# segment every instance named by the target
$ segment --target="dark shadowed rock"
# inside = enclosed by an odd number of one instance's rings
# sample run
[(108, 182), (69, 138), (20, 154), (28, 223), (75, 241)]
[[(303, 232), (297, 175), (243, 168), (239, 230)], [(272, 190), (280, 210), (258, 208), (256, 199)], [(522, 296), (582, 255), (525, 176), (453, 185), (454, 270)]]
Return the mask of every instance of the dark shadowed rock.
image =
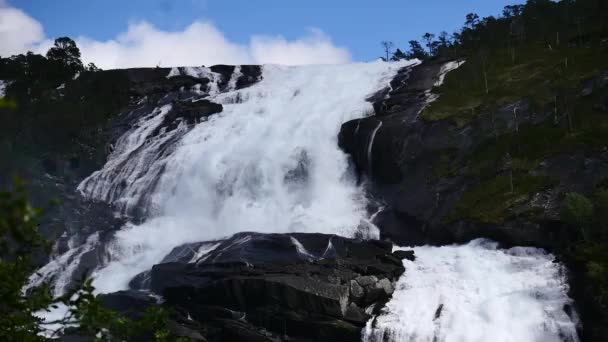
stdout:
[(153, 137), (158, 134), (176, 129), (181, 122), (190, 125), (192, 125), (213, 114), (222, 112), (223, 108), (221, 104), (214, 103), (208, 100), (202, 99), (203, 100), (189, 101), (178, 101), (174, 102), (169, 112), (164, 116), (163, 121), (152, 133)]
[[(398, 258), (392, 254), (392, 243), (380, 241), (354, 240), (332, 235), (316, 234), (277, 234), (239, 233), (228, 239), (214, 243), (215, 249), (192, 263), (170, 262), (155, 265), (150, 273), (150, 286), (153, 291), (163, 295), (166, 305), (180, 312), (187, 312), (190, 318), (202, 326), (197, 329), (206, 339), (213, 335), (225, 340), (230, 336), (226, 329), (237, 329), (243, 340), (262, 338), (272, 339), (275, 335), (286, 335), (293, 340), (330, 340), (359, 341), (361, 329), (370, 316), (365, 309), (374, 306), (374, 313), (378, 312), (389, 299), (394, 289), (394, 284), (405, 270)], [(191, 260), (193, 253), (185, 257), (175, 254), (171, 260)], [(221, 327), (219, 332), (210, 327)], [(267, 330), (269, 335), (259, 334)]]
[(262, 79), (262, 67), (258, 65), (241, 65), (240, 69), (242, 76), (237, 79), (236, 85), (236, 89), (240, 89), (248, 87), (254, 84)]
[(416, 257), (415, 256), (415, 252), (412, 250), (400, 250), (393, 252), (393, 255), (398, 258), (402, 260), (405, 259), (411, 261), (415, 261)]
[(128, 290), (129, 291), (121, 291), (113, 293), (99, 295), (98, 298), (103, 306), (109, 310), (113, 311), (132, 318), (138, 318), (145, 309), (152, 305), (157, 304), (157, 298), (145, 292)]
[[(559, 181), (553, 188), (530, 195), (528, 200), (512, 208), (510, 218), (501, 224), (482, 223), (471, 220), (448, 220), (465, 192), (483, 181), (474, 175), (465, 174), (468, 159), (483, 146), (494, 142), (499, 137), (512, 134), (522, 127), (542, 125), (553, 119), (553, 107), (539, 108), (529, 97), (506, 103), (493, 110), (484, 110), (462, 126), (451, 120), (425, 121), (419, 118), (419, 114), (431, 97), (435, 82), (446, 60), (431, 60), (416, 66), (402, 69), (391, 84), (391, 89), (381, 91), (370, 98), (374, 103), (376, 115), (343, 123), (339, 135), (339, 146), (350, 155), (360, 175), (372, 180), (370, 190), (379, 201), (385, 204), (384, 209), (375, 216), (374, 222), (380, 229), (382, 238), (391, 240), (401, 245), (442, 244), (467, 241), (481, 237), (491, 238), (507, 245), (530, 245), (553, 248), (569, 234), (558, 225), (553, 224), (558, 218), (560, 202), (565, 192), (576, 191), (588, 194), (608, 173), (608, 161), (603, 153), (583, 154), (577, 152), (551, 156), (529, 172), (533, 176), (539, 175)], [(583, 83), (581, 96), (595, 96), (606, 88), (607, 73), (603, 72)], [(532, 221), (522, 213), (541, 210), (546, 213), (542, 221)]]

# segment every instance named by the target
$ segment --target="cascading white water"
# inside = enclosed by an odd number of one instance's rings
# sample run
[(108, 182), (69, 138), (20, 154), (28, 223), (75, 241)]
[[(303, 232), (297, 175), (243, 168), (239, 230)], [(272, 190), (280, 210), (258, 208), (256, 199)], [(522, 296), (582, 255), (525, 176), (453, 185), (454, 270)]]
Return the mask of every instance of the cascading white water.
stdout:
[[(126, 224), (105, 247), (107, 260), (92, 273), (98, 292), (111, 292), (127, 288), (130, 279), (161, 261), (175, 247), (188, 243), (213, 240), (244, 231), (271, 232), (315, 232), (378, 238), (379, 233), (366, 216), (366, 198), (348, 170), (347, 156), (337, 147), (337, 135), (343, 122), (361, 117), (373, 110), (366, 97), (387, 86), (397, 72), (410, 62), (387, 63), (377, 62), (366, 64), (294, 67), (267, 66), (263, 67), (263, 80), (246, 89), (234, 90), (241, 72), (238, 66), (222, 92), (218, 86), (220, 76), (205, 68), (175, 68), (167, 77), (185, 74), (212, 80), (204, 92), (210, 95), (204, 99), (224, 105), (224, 110), (190, 129), (184, 121), (174, 130), (158, 130), (172, 105), (161, 106), (139, 120), (131, 130), (121, 137), (104, 168), (82, 182), (79, 189), (86, 197), (113, 203), (124, 214), (143, 206), (147, 218), (141, 225)], [(406, 271), (384, 313), (368, 322), (363, 338), (367, 342), (394, 341), (576, 341), (575, 320), (568, 317), (563, 306), (570, 303), (561, 269), (551, 256), (532, 248), (496, 249), (495, 245), (480, 240), (464, 246), (416, 247), (417, 262), (405, 261)], [(54, 279), (56, 295), (62, 292), (83, 255), (99, 244), (99, 234), (93, 234), (85, 243), (56, 258), (32, 277), (32, 285)], [(199, 247), (191, 261), (199, 260), (219, 245), (211, 241)], [(370, 162), (374, 138), (381, 126), (381, 121), (370, 136), (367, 154)], [(292, 242), (301, 255), (310, 256), (296, 238)], [(324, 254), (332, 255), (331, 242)]]
[(496, 249), (496, 243), (485, 240), (476, 240), (464, 246), (425, 247), (415, 247), (416, 262), (404, 260), (406, 271), (398, 283), (393, 297), (381, 315), (369, 321), (363, 335), (363, 342), (405, 341), (426, 342), (447, 342), (456, 341), (479, 342), (492, 341), (503, 342), (525, 342), (578, 341), (576, 330), (577, 318), (568, 315), (564, 306), (572, 304), (567, 295), (567, 286), (562, 267), (554, 261), (554, 257), (540, 249), (518, 247), (505, 250)]
[[(143, 204), (148, 206), (153, 216), (140, 225), (128, 225), (118, 232), (107, 248), (109, 257), (107, 264), (93, 272), (94, 284), (100, 292), (110, 292), (126, 288), (129, 280), (157, 263), (175, 247), (182, 244), (225, 237), (241, 231), (272, 232), (321, 232), (352, 236), (366, 215), (364, 194), (348, 172), (347, 156), (337, 147), (337, 136), (341, 124), (371, 111), (371, 105), (365, 98), (387, 86), (398, 70), (413, 62), (391, 63), (376, 62), (364, 64), (295, 67), (263, 66), (263, 80), (247, 89), (224, 92), (211, 91), (210, 101), (223, 104), (223, 112), (198, 125), (183, 136), (173, 151), (160, 157), (157, 150), (165, 136), (151, 138), (149, 134), (161, 121), (168, 108), (160, 108), (140, 122), (136, 128), (122, 137), (104, 169), (91, 176), (78, 188), (88, 197), (118, 202), (128, 209)], [(216, 78), (203, 68), (173, 69), (169, 77), (180, 73)], [(125, 157), (134, 161), (126, 168), (122, 166)], [(155, 190), (151, 194), (145, 192), (154, 182)], [(158, 180), (158, 170), (163, 170)]]

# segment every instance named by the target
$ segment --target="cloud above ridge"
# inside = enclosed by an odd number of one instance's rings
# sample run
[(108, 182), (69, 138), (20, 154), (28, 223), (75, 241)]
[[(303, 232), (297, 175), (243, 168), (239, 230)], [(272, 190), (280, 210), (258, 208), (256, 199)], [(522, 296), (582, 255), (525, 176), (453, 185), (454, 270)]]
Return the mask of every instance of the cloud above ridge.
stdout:
[[(316, 28), (309, 29), (302, 37), (292, 40), (279, 36), (252, 35), (248, 44), (241, 44), (231, 41), (209, 21), (195, 21), (181, 31), (164, 31), (145, 21), (131, 22), (126, 32), (120, 33), (110, 40), (100, 41), (83, 36), (73, 37), (82, 51), (82, 58), (85, 63), (92, 62), (104, 69), (136, 67), (229, 64), (280, 64), (291, 65), (314, 64), (339, 64), (351, 61), (351, 55), (346, 48), (336, 46), (328, 35)], [(0, 42), (0, 56), (7, 56), (31, 50), (43, 54), (52, 44), (52, 40), (46, 37), (43, 27), (39, 22), (21, 10), (10, 6), (5, 1), (0, 0)]]

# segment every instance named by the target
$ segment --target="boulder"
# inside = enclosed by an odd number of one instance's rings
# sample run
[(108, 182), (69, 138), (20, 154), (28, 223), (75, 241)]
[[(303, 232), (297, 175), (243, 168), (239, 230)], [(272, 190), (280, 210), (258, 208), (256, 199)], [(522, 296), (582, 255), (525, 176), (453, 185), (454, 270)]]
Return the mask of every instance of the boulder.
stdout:
[(416, 257), (415, 256), (415, 252), (412, 250), (399, 250), (394, 252), (393, 251), (393, 255), (398, 258), (398, 259), (403, 260), (415, 261)]
[[(226, 240), (213, 242), (217, 246), (204, 257), (186, 262), (189, 258), (170, 258), (171, 262), (155, 265), (150, 272), (150, 286), (153, 291), (163, 296), (166, 305), (178, 312), (187, 312), (190, 318), (200, 326), (196, 331), (209, 340), (234, 340), (231, 334), (240, 331), (241, 340), (272, 339), (279, 335), (285, 335), (294, 340), (328, 340), (333, 339), (359, 341), (361, 330), (370, 316), (362, 309), (373, 305), (381, 309), (393, 293), (393, 283), (404, 273), (404, 268), (396, 257), (392, 255), (392, 244), (387, 242), (349, 239), (333, 235), (315, 234), (279, 234), (239, 233)], [(271, 335), (259, 337), (260, 331), (266, 331)]]

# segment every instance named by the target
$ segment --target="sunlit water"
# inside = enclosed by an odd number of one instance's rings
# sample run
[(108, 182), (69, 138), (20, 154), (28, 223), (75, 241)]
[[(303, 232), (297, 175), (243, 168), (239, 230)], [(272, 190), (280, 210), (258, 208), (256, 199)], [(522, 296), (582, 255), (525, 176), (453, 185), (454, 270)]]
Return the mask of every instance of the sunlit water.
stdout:
[(577, 319), (573, 311), (569, 317), (567, 307), (571, 302), (567, 295), (567, 286), (562, 267), (554, 261), (554, 257), (540, 249), (519, 247), (506, 250), (497, 249), (495, 243), (485, 240), (476, 240), (466, 245), (437, 247), (415, 247), (416, 262), (404, 261), (406, 272), (398, 283), (392, 299), (378, 318), (369, 321), (364, 333), (363, 342), (399, 341), (435, 342), (483, 342), (487, 341), (506, 342), (522, 342), (577, 341), (576, 326)]
[[(246, 89), (234, 90), (240, 68), (236, 70), (227, 91), (221, 92), (217, 86), (219, 76), (206, 68), (173, 69), (168, 78), (183, 73), (214, 80), (205, 91), (211, 95), (207, 99), (224, 106), (224, 110), (192, 128), (183, 123), (175, 130), (153, 134), (171, 108), (170, 104), (160, 106), (140, 119), (133, 128), (119, 139), (105, 166), (80, 184), (79, 189), (85, 197), (114, 204), (118, 214), (129, 216), (135, 209), (146, 214), (143, 224), (127, 224), (104, 246), (106, 259), (93, 272), (94, 286), (102, 293), (126, 289), (130, 279), (161, 261), (174, 247), (187, 243), (218, 239), (243, 231), (276, 233), (295, 232), (319, 232), (351, 237), (358, 231), (371, 231), (364, 192), (350, 173), (347, 156), (337, 147), (337, 137), (341, 124), (374, 112), (366, 98), (387, 86), (399, 70), (411, 62), (377, 63), (295, 67), (263, 66), (263, 80)], [(552, 262), (552, 256), (533, 248), (498, 249), (491, 243), (479, 240), (464, 246), (416, 247), (417, 262), (405, 261), (406, 270), (383, 314), (369, 321), (363, 335), (364, 341), (576, 341), (575, 318), (568, 317), (565, 307), (570, 301), (560, 265)], [(57, 295), (64, 291), (82, 255), (101, 244), (98, 234), (93, 234), (86, 242), (55, 258), (32, 277), (32, 286), (53, 278)], [(380, 121), (368, 138), (368, 152), (381, 125)], [(438, 82), (455, 66), (445, 66)], [(215, 244), (200, 249), (199, 253), (208, 253)]]

